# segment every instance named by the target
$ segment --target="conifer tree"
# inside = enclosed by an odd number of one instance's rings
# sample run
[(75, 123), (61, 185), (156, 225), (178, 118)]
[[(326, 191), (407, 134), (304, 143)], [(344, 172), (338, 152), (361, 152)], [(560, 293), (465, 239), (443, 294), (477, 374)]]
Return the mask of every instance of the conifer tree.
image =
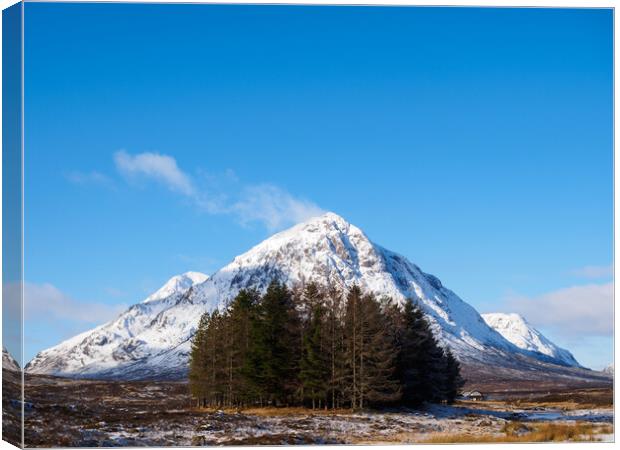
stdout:
[(450, 350), (446, 350), (446, 394), (445, 399), (448, 404), (452, 404), (456, 399), (460, 390), (464, 384), (464, 380), (461, 376), (460, 371), (460, 365), (458, 361), (454, 356)]
[(209, 313), (205, 312), (201, 317), (196, 331), (192, 339), (190, 356), (189, 361), (189, 382), (190, 392), (193, 397), (197, 399), (198, 406), (206, 406), (207, 384), (207, 379), (206, 375), (207, 369), (207, 364), (205, 348), (206, 348), (206, 332), (209, 325), (210, 317)]
[(250, 331), (252, 339), (249, 351), (249, 356), (245, 372), (253, 386), (253, 390), (263, 399), (272, 404), (290, 403), (296, 386), (298, 364), (296, 357), (299, 353), (300, 346), (297, 333), (299, 326), (290, 291), (284, 285), (273, 281), (269, 286), (258, 307)]
[(421, 310), (409, 300), (405, 304), (403, 310), (403, 324), (398, 363), (399, 367), (397, 371), (401, 379), (402, 395), (402, 403), (408, 406), (416, 406), (435, 397), (436, 375), (436, 342), (429, 326)]
[(439, 403), (445, 401), (447, 393), (447, 371), (446, 356), (444, 350), (438, 343), (431, 331), (431, 336), (425, 342), (427, 346), (424, 352), (426, 359), (424, 369), (426, 373), (424, 380), (428, 395), (425, 400), (432, 403)]
[(362, 295), (361, 289), (357, 286), (353, 286), (347, 296), (345, 323), (346, 360), (348, 364), (348, 378), (350, 382), (350, 403), (353, 408), (362, 408), (370, 404), (379, 405), (394, 402), (401, 396), (398, 381), (395, 377), (397, 350), (388, 332), (388, 321), (374, 297), (370, 295)]
[(329, 363), (324, 332), (324, 323), (325, 309), (323, 305), (317, 302), (311, 309), (309, 323), (304, 335), (303, 342), (303, 351), (300, 366), (300, 380), (303, 386), (304, 398), (310, 400), (313, 409), (315, 409), (317, 402), (319, 407), (325, 403), (329, 378)]
[[(297, 306), (297, 310), (299, 313), (299, 330), (298, 328), (300, 346), (299, 353), (299, 358), (300, 382), (298, 392), (298, 399), (303, 402), (307, 399), (311, 399), (313, 397), (306, 395), (305, 390), (308, 383), (307, 373), (303, 375), (307, 378), (305, 383), (302, 377), (303, 370), (309, 370), (307, 366), (308, 361), (304, 361), (309, 343), (307, 338), (307, 334), (310, 330), (311, 326), (316, 326), (316, 324), (311, 324), (316, 307), (324, 302), (323, 293), (315, 282), (311, 282), (302, 289), (294, 290), (294, 300)], [(318, 339), (320, 335), (314, 337)], [(304, 368), (302, 364), (306, 365)]]
[(308, 283), (303, 290), (301, 297), (301, 311), (304, 316), (309, 319), (313, 309), (319, 304), (323, 304), (324, 300), (324, 294), (321, 288), (314, 282)]
[(343, 394), (347, 396), (351, 407), (356, 408), (360, 407), (360, 392), (361, 388), (359, 367), (361, 332), (361, 306), (362, 292), (358, 285), (354, 285), (347, 294), (346, 301), (346, 308), (344, 324), (344, 338), (346, 369), (343, 386)]
[(225, 341), (224, 330), (224, 326), (225, 316), (216, 309), (212, 314), (207, 328), (205, 340), (205, 351), (207, 363), (207, 397), (209, 404), (217, 406), (222, 406), (224, 402), (224, 398), (227, 391), (227, 372), (226, 355), (222, 350), (221, 345)]
[(231, 402), (235, 404), (245, 404), (252, 400), (252, 394), (244, 371), (251, 344), (251, 323), (260, 299), (259, 293), (255, 290), (248, 290), (242, 289), (233, 300), (229, 306), (229, 310), (228, 319), (230, 323), (228, 327), (231, 331), (229, 338), (231, 350), (230, 358), (229, 379), (229, 383), (231, 395)]
[(326, 351), (329, 362), (328, 399), (333, 409), (339, 408), (345, 400), (343, 395), (345, 391), (346, 369), (344, 329), (343, 325), (344, 313), (342, 293), (337, 288), (331, 287), (327, 294), (327, 304), (325, 318)]
[(379, 303), (372, 295), (363, 295), (361, 303), (361, 335), (359, 351), (360, 385), (360, 408), (367, 405), (378, 406), (396, 402), (400, 397), (400, 389), (398, 380), (394, 377), (396, 366), (397, 351), (394, 340), (390, 337), (388, 320)]
[(325, 290), (312, 283), (294, 293), (281, 283), (273, 281), (262, 296), (255, 290), (241, 290), (224, 311), (215, 310), (202, 316), (192, 340), (189, 368), (189, 388), (199, 406), (289, 405), (294, 404), (337, 408), (349, 405), (353, 408), (378, 407), (393, 404), (417, 406), (425, 402), (453, 402), (463, 384), (459, 363), (449, 350), (444, 350), (437, 341), (421, 309), (408, 300), (402, 309), (388, 298), (377, 299), (354, 285), (344, 296), (333, 286)]

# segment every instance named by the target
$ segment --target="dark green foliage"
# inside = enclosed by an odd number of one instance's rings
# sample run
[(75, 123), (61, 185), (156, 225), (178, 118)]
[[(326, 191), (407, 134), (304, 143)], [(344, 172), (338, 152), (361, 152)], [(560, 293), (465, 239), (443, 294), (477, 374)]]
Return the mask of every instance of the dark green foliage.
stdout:
[(325, 401), (330, 404), (333, 408), (339, 408), (346, 404), (345, 391), (345, 385), (347, 373), (347, 366), (345, 356), (345, 341), (343, 321), (344, 313), (344, 307), (341, 294), (337, 289), (333, 288), (327, 292), (325, 301), (326, 311), (324, 324), (326, 344), (325, 345), (329, 369), (329, 377), (327, 385), (327, 393)]
[(205, 406), (208, 387), (208, 382), (205, 376), (207, 367), (206, 354), (206, 334), (210, 319), (210, 314), (207, 312), (202, 315), (192, 341), (191, 351), (189, 361), (189, 372), (190, 390), (191, 394), (197, 401), (200, 406)]
[(397, 405), (417, 406), (424, 402), (453, 402), (463, 384), (459, 364), (452, 354), (439, 346), (421, 310), (408, 301), (402, 309), (386, 298), (379, 300), (354, 285), (344, 297), (337, 289), (324, 290), (312, 283), (294, 293), (281, 283), (272, 282), (262, 297), (255, 290), (241, 290), (224, 312), (215, 311), (202, 317), (192, 342), (189, 372), (191, 394), (200, 406), (303, 405), (322, 408), (357, 408)]
[(465, 382), (460, 373), (460, 364), (449, 350), (446, 353), (446, 384), (445, 399), (447, 403), (451, 404), (456, 400), (458, 393), (463, 386)]
[(445, 353), (438, 343), (432, 332), (430, 327), (421, 310), (410, 301), (404, 305), (401, 321), (396, 325), (400, 328), (399, 343), (400, 351), (399, 351), (397, 371), (402, 388), (401, 404), (415, 407), (425, 402), (453, 402), (458, 392), (463, 383), (460, 377), (460, 366), (451, 353)]
[(378, 405), (396, 402), (400, 396), (400, 389), (398, 380), (394, 377), (397, 352), (396, 343), (388, 332), (389, 323), (378, 302), (371, 295), (364, 295), (359, 287), (354, 286), (347, 295), (345, 318), (345, 358), (347, 362), (350, 404), (355, 408), (362, 408), (368, 405)]
[(245, 372), (249, 379), (254, 391), (260, 393), (261, 400), (269, 404), (290, 404), (297, 384), (297, 374), (299, 363), (299, 322), (292, 299), (292, 295), (285, 285), (273, 281), (269, 286), (258, 307), (251, 328), (251, 341), (249, 350), (248, 365)]
[(228, 317), (230, 333), (228, 337), (230, 349), (229, 354), (229, 397), (232, 404), (245, 404), (250, 402), (252, 398), (251, 385), (250, 387), (246, 373), (246, 362), (248, 359), (252, 341), (252, 325), (260, 299), (259, 293), (254, 290), (242, 290), (231, 303), (228, 309), (229, 313)]
[(310, 400), (313, 409), (325, 401), (328, 386), (329, 376), (329, 364), (325, 334), (324, 323), (324, 319), (325, 311), (323, 306), (319, 304), (315, 304), (310, 312), (310, 317), (308, 326), (303, 337), (302, 356), (300, 366), (300, 380), (302, 384), (302, 390), (304, 399)]

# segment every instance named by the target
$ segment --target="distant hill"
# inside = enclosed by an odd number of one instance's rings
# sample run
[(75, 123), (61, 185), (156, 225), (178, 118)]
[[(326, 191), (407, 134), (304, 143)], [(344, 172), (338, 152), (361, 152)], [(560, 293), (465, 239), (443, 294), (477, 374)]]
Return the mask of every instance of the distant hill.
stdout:
[(8, 370), (17, 371), (21, 371), (21, 369), (18, 363), (17, 362), (4, 346), (2, 348), (2, 368)]
[(552, 342), (530, 324), (521, 315), (514, 313), (487, 313), (489, 314), (481, 314), (486, 323), (498, 332), (509, 341), (518, 347), (527, 351), (540, 354), (542, 360), (547, 359), (551, 362), (557, 362), (559, 361), (568, 366), (581, 367), (574, 357), (569, 351), (558, 346)]

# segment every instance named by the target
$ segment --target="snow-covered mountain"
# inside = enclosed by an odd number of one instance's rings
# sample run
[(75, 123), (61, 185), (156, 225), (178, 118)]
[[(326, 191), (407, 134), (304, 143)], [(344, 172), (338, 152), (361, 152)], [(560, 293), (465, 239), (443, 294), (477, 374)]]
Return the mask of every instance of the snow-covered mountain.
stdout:
[(169, 351), (179, 346), (183, 334), (178, 332), (177, 328), (184, 330), (189, 326), (189, 333), (193, 333), (194, 318), (199, 316), (205, 308), (199, 306), (187, 305), (183, 307), (184, 301), (195, 286), (207, 280), (209, 276), (196, 272), (189, 272), (173, 277), (158, 290), (141, 302), (132, 306), (115, 320), (80, 334), (58, 345), (40, 353), (25, 366), (28, 372), (64, 375), (94, 375), (105, 372), (115, 372), (124, 369), (138, 361), (144, 361), (156, 356), (160, 359), (170, 353), (173, 360), (168, 360), (161, 366), (160, 371), (165, 376), (167, 367), (178, 367), (186, 361), (187, 355)]
[(19, 364), (17, 362), (4, 346), (2, 348), (2, 368), (8, 370), (17, 371), (21, 371)]
[(552, 342), (525, 320), (521, 315), (514, 313), (488, 313), (481, 316), (489, 326), (498, 332), (509, 341), (521, 349), (534, 353), (538, 353), (542, 355), (542, 360), (547, 358), (551, 362), (560, 362), (568, 366), (581, 367), (574, 357), (568, 350), (561, 348)]
[(186, 292), (193, 286), (202, 283), (208, 279), (208, 275), (197, 272), (191, 272), (191, 271), (173, 277), (165, 283), (162, 287), (145, 299), (142, 303), (155, 303), (172, 296)]
[[(541, 358), (541, 353), (517, 347), (488, 325), (476, 310), (443, 285), (437, 277), (426, 273), (402, 256), (371, 242), (361, 230), (334, 213), (327, 213), (272, 236), (240, 256), (208, 278), (200, 274), (187, 274), (172, 279), (161, 289), (144, 301), (133, 306), (112, 321), (39, 353), (27, 366), (28, 372), (75, 376), (134, 378), (180, 378), (185, 376), (191, 339), (202, 312), (224, 307), (242, 288), (252, 287), (263, 290), (276, 278), (292, 286), (302, 286), (310, 281), (346, 288), (356, 284), (366, 290), (390, 297), (401, 304), (409, 298), (418, 303), (428, 315), (434, 331), (444, 345), (448, 345), (462, 362), (513, 366), (523, 359)], [(564, 359), (557, 359), (557, 364), (565, 364)]]
[(614, 364), (612, 363), (602, 369), (602, 372), (613, 376), (614, 374)]

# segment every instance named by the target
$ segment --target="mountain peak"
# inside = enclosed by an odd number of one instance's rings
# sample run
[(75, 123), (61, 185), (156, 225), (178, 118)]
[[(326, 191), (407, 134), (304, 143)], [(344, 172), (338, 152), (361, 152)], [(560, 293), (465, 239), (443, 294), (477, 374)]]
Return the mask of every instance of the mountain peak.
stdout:
[(4, 346), (2, 346), (2, 368), (14, 371), (19, 371), (21, 370), (19, 365), (17, 362)]
[(322, 239), (328, 236), (344, 235), (353, 236), (358, 236), (368, 241), (368, 239), (362, 230), (334, 212), (327, 212), (321, 215), (313, 217), (288, 229), (276, 234), (262, 242), (278, 241), (287, 240), (292, 238), (296, 239), (305, 234), (307, 238), (306, 241), (310, 242), (316, 239)]
[(144, 303), (148, 303), (164, 299), (176, 293), (183, 293), (193, 286), (204, 282), (209, 278), (207, 275), (199, 272), (189, 271), (182, 274), (174, 276), (167, 281), (163, 286), (142, 302)]
[[(353, 277), (358, 277), (365, 268), (380, 263), (382, 259), (375, 246), (359, 228), (351, 224), (338, 214), (331, 212), (327, 212), (273, 235), (234, 259), (229, 265), (221, 269), (217, 275), (236, 273), (243, 268), (248, 277), (244, 277), (248, 285), (266, 270), (274, 277), (291, 283), (309, 281), (315, 275), (323, 276), (327, 271), (334, 270), (342, 277), (348, 274)], [(235, 281), (240, 281), (240, 277), (235, 277)], [(323, 269), (316, 271), (318, 265)], [(250, 271), (256, 274), (250, 276)]]
[(274, 237), (280, 235), (289, 235), (302, 230), (314, 229), (317, 227), (324, 229), (336, 228), (342, 231), (348, 230), (353, 225), (341, 216), (333, 212), (327, 212), (321, 215), (312, 217), (307, 220), (296, 225), (273, 236)]
[(534, 352), (562, 362), (568, 365), (575, 366), (579, 365), (572, 354), (569, 351), (559, 347), (551, 341), (531, 325), (527, 320), (517, 313), (488, 313), (481, 315), (485, 322), (499, 333), (507, 340), (523, 350)]
[(194, 284), (198, 284), (203, 282), (207, 280), (209, 276), (203, 273), (194, 271), (189, 271), (180, 275), (180, 277), (185, 278), (191, 280)]
[(310, 221), (315, 220), (330, 221), (343, 224), (349, 224), (343, 217), (334, 212), (330, 211), (329, 211), (325, 213), (312, 219), (310, 219)]
[(523, 324), (529, 326), (529, 324), (524, 317), (517, 313), (485, 313), (487, 314), (482, 314), (483, 318), (488, 319), (504, 326), (508, 326), (516, 324)]

